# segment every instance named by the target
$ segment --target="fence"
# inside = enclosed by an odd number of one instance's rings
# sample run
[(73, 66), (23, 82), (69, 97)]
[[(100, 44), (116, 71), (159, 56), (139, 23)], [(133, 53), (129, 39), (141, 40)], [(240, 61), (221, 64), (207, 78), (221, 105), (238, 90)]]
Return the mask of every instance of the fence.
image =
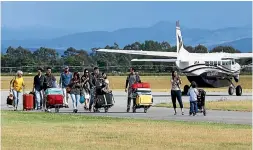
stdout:
[[(130, 67), (134, 67), (139, 73), (146, 74), (151, 74), (149, 73), (155, 74), (159, 73), (162, 74), (170, 72), (172, 72), (170, 71), (177, 68), (175, 66), (155, 65), (134, 65)], [(2, 75), (14, 75), (17, 71), (18, 70), (22, 70), (24, 73), (24, 75), (30, 75), (35, 73), (36, 74), (38, 66), (23, 66), (19, 67), (1, 67), (1, 71)], [(105, 72), (110, 74), (113, 75), (119, 75), (124, 74), (127, 72), (129, 72), (129, 66), (110, 66), (106, 67), (99, 67), (99, 69), (101, 72)], [(69, 66), (71, 72), (83, 72), (84, 69), (87, 69), (91, 71), (93, 70), (93, 67), (89, 66)], [(52, 69), (52, 73), (57, 74), (61, 74), (59, 73), (63, 71), (63, 66), (50, 66)], [(46, 66), (42, 66), (42, 67), (45, 71), (47, 67)]]
[[(176, 66), (170, 65), (133, 65), (132, 68), (133, 66), (136, 70), (137, 71), (143, 75), (166, 75), (170, 74), (172, 70), (177, 70)], [(14, 75), (17, 71), (18, 70), (22, 70), (24, 73), (24, 75), (32, 75), (36, 74), (38, 66), (23, 66), (19, 67), (1, 67), (1, 75)], [(128, 71), (129, 73), (129, 66), (110, 66), (106, 67), (99, 67), (99, 68), (101, 72), (105, 72), (109, 75), (125, 75)], [(91, 66), (69, 66), (71, 72), (83, 72), (84, 69), (87, 69), (91, 71), (93, 70), (93, 67)], [(63, 71), (63, 66), (51, 66), (53, 74), (58, 75)], [(249, 66), (243, 66), (245, 67), (241, 70), (241, 74), (252, 74), (252, 65), (247, 65)], [(45, 71), (47, 67), (46, 66), (42, 66), (42, 67)]]

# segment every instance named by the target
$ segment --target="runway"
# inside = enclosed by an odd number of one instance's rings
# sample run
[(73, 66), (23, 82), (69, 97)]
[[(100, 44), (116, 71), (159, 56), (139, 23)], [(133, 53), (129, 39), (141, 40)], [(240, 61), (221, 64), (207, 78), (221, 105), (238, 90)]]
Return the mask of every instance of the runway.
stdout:
[[(197, 116), (189, 116), (188, 114), (189, 110), (187, 109), (184, 110), (185, 114), (181, 116), (180, 109), (178, 109), (178, 114), (174, 116), (174, 110), (169, 108), (163, 108), (151, 107), (147, 113), (143, 113), (143, 109), (137, 109), (137, 113), (131, 113), (133, 112), (127, 113), (126, 108), (127, 101), (126, 96), (127, 96), (125, 92), (121, 92), (115, 91), (117, 92), (113, 92), (115, 101), (115, 105), (111, 108), (110, 108), (108, 113), (104, 113), (103, 109), (100, 110), (100, 113), (91, 113), (83, 110), (83, 104), (78, 104), (78, 111), (77, 115), (82, 115), (105, 116), (115, 117), (134, 118), (142, 119), (165, 120), (187, 121), (208, 122), (220, 123), (237, 124), (245, 124), (252, 125), (252, 112), (243, 112), (225, 111), (221, 111), (207, 110), (207, 114), (205, 117), (202, 113), (198, 113)], [(228, 96), (228, 94), (223, 92), (208, 92), (206, 97), (206, 101), (230, 100), (252, 100), (252, 93), (245, 93), (241, 96)], [(171, 103), (170, 92), (153, 92), (154, 100), (154, 105), (160, 103)], [(7, 91), (1, 91), (1, 109), (6, 110), (13, 110), (13, 107), (8, 108), (6, 104), (6, 99), (9, 92)], [(72, 113), (72, 101), (70, 97), (69, 102), (69, 108), (61, 108), (59, 113)], [(20, 100), (18, 110), (22, 110), (22, 95)], [(188, 102), (188, 96), (183, 96), (182, 98), (184, 102)], [(51, 110), (54, 112), (54, 109)]]

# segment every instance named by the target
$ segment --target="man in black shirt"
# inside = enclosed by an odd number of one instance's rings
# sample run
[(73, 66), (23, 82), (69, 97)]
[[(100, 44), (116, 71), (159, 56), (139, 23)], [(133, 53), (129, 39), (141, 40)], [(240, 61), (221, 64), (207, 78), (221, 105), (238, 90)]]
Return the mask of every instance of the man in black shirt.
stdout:
[(33, 92), (35, 92), (36, 101), (35, 108), (36, 109), (38, 110), (41, 109), (42, 106), (41, 105), (43, 102), (43, 85), (45, 81), (45, 78), (43, 74), (42, 76), (42, 68), (38, 68), (38, 73), (34, 78), (33, 88)]
[(100, 76), (99, 69), (98, 67), (94, 67), (93, 71), (94, 72), (90, 74), (89, 82), (91, 87), (91, 91), (90, 95), (91, 95), (89, 107), (89, 111), (91, 111), (92, 106), (95, 101), (96, 95), (96, 86), (97, 78)]

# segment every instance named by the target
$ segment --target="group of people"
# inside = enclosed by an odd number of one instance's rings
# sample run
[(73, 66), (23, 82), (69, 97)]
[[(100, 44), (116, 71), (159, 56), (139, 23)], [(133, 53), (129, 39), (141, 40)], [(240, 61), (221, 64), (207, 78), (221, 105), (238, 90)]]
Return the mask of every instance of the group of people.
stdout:
[[(35, 110), (43, 110), (50, 111), (50, 109), (46, 107), (45, 92), (48, 88), (62, 88), (64, 97), (64, 103), (65, 107), (68, 107), (69, 94), (71, 98), (73, 106), (73, 112), (78, 112), (77, 106), (81, 96), (84, 96), (85, 100), (84, 108), (91, 111), (92, 105), (95, 99), (95, 90), (98, 85), (98, 80), (105, 85), (102, 90), (105, 92), (110, 92), (109, 85), (109, 81), (105, 73), (99, 74), (99, 70), (96, 66), (91, 74), (88, 69), (84, 69), (84, 72), (81, 78), (78, 72), (71, 73), (68, 66), (66, 66), (60, 76), (59, 84), (57, 84), (56, 77), (51, 73), (51, 69), (52, 68), (48, 67), (45, 75), (42, 74), (43, 70), (42, 68), (38, 68), (38, 74), (34, 78), (33, 85), (33, 89), (32, 91), (35, 95)], [(13, 92), (14, 98), (14, 111), (17, 111), (18, 104), (22, 90), (25, 86), (23, 76), (22, 78), (23, 72), (19, 70), (16, 75), (10, 82), (10, 91)]]
[[(174, 115), (178, 114), (177, 113), (176, 108), (176, 99), (178, 100), (179, 106), (180, 106), (182, 115), (184, 115), (184, 107), (182, 101), (182, 95), (180, 87), (181, 83), (182, 85), (182, 81), (180, 77), (181, 76), (178, 76), (176, 71), (172, 71), (171, 84), (171, 97), (173, 105), (174, 111)], [(190, 106), (190, 110), (189, 115), (191, 115), (195, 116), (198, 111), (197, 98), (197, 97), (199, 94), (199, 93), (196, 87), (198, 87), (197, 86), (196, 82), (192, 81), (191, 84), (191, 86), (187, 93), (188, 97), (189, 95)]]
[[(71, 73), (68, 66), (66, 66), (60, 76), (59, 87), (62, 88), (64, 97), (64, 103), (65, 107), (68, 107), (69, 94), (71, 98), (73, 106), (73, 112), (77, 112), (77, 106), (81, 96), (85, 96), (85, 100), (84, 109), (91, 111), (92, 105), (94, 103), (96, 91), (97, 84), (102, 82), (96, 82), (99, 80), (103, 82), (106, 86), (102, 89), (106, 92), (111, 92), (109, 85), (109, 81), (105, 73), (100, 74), (98, 67), (94, 68), (92, 73), (89, 73), (88, 69), (84, 69), (83, 76), (82, 74), (81, 78), (78, 72)], [(42, 73), (43, 69), (38, 67), (38, 74), (34, 78), (33, 87), (33, 91), (35, 94), (36, 102), (35, 109), (39, 109), (46, 108), (46, 110), (51, 111), (46, 107), (46, 103), (44, 97), (45, 96), (44, 92), (49, 88), (53, 88), (58, 87), (55, 76), (51, 73), (51, 69), (52, 68), (48, 67), (44, 76)], [(182, 101), (180, 85), (182, 84), (182, 79), (178, 76), (176, 71), (173, 70), (171, 80), (171, 98), (173, 105), (174, 111), (174, 115), (178, 114), (177, 113), (176, 108), (176, 98), (180, 106), (182, 115), (184, 115), (184, 109)], [(18, 71), (16, 76), (11, 80), (10, 85), (10, 91), (12, 91), (14, 96), (14, 110), (17, 110), (17, 108), (22, 89), (25, 87), (24, 80), (22, 76), (24, 72)], [(125, 87), (125, 91), (128, 92), (127, 105), (127, 112), (129, 112), (132, 98), (132, 91), (131, 87), (134, 83), (141, 82), (139, 74), (135, 72), (135, 68), (130, 68), (130, 73), (127, 77)], [(197, 99), (198, 91), (196, 87), (196, 83), (193, 81), (187, 95), (189, 95), (190, 107), (190, 115), (196, 115), (198, 109), (197, 106)]]

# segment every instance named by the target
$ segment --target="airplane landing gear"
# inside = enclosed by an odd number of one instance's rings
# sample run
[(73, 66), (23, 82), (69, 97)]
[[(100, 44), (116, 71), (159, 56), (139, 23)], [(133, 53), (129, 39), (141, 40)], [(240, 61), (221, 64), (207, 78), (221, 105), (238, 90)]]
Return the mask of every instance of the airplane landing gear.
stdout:
[(237, 96), (241, 96), (242, 94), (242, 88), (239, 84), (236, 88), (236, 94)]
[(233, 95), (234, 93), (234, 87), (230, 86), (228, 90), (229, 95)]
[(234, 93), (235, 90), (236, 92), (236, 96), (241, 96), (242, 94), (242, 87), (239, 85), (235, 87), (232, 83), (231, 86), (230, 85), (228, 91), (229, 95), (233, 95)]

